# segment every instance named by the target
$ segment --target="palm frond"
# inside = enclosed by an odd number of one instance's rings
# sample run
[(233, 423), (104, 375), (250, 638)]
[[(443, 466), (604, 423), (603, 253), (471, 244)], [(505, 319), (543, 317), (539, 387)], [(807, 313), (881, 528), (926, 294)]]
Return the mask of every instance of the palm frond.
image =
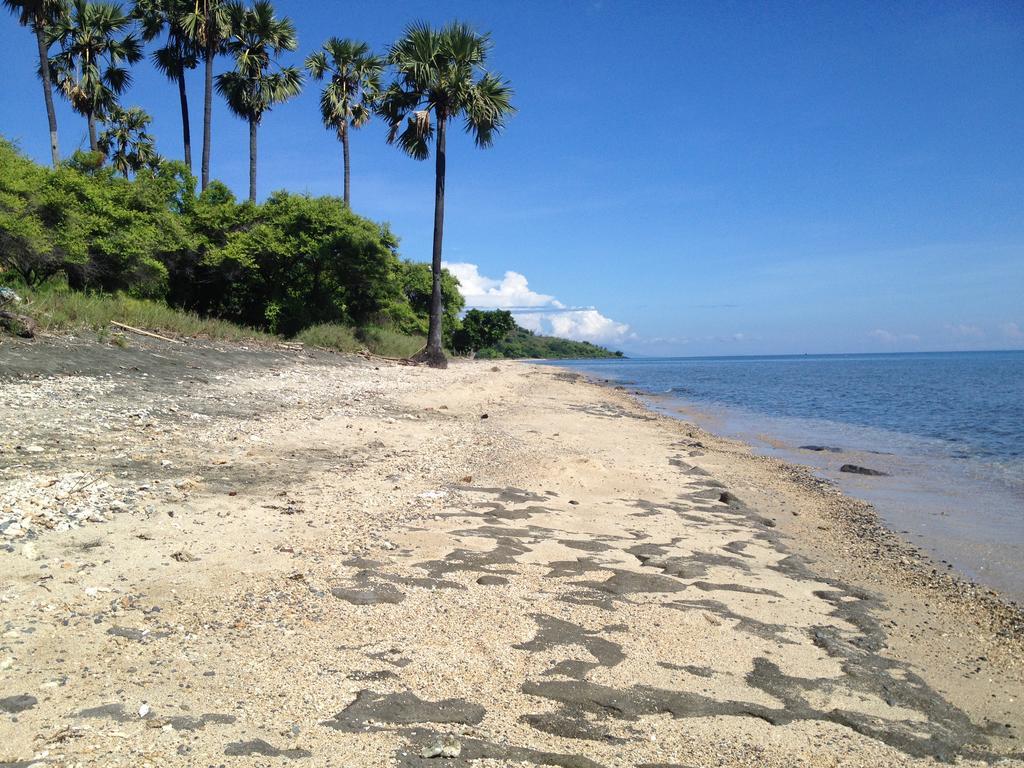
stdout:
[(405, 153), (418, 160), (426, 160), (430, 154), (430, 143), (434, 135), (434, 126), (428, 122), (425, 126), (423, 121), (411, 116), (407, 121), (405, 129), (400, 132), (395, 132), (394, 137), (389, 134), (389, 143), (394, 143)]
[(486, 74), (470, 89), (465, 112), (465, 130), (473, 136), (477, 145), (482, 148), (489, 147), (493, 142), (493, 138), (504, 126), (506, 119), (515, 113), (516, 109), (511, 103), (513, 92), (509, 83), (496, 75)]
[(327, 55), (322, 51), (318, 51), (311, 54), (307, 57), (304, 63), (305, 68), (309, 71), (311, 76), (316, 80), (322, 80), (328, 69)]
[(475, 67), (483, 65), (491, 48), (491, 39), (489, 33), (478, 33), (468, 24), (461, 22), (451, 22), (440, 31), (446, 56), (452, 61), (466, 66)]

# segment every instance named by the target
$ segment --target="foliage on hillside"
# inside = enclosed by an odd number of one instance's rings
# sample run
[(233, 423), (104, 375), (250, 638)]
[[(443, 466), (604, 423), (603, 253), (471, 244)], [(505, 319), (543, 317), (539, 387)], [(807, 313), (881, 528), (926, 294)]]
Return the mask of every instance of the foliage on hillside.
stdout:
[(501, 341), (478, 351), (477, 357), (485, 359), (507, 358), (566, 359), (601, 358), (612, 358), (623, 357), (622, 352), (610, 350), (586, 341), (576, 341), (555, 337), (539, 335), (518, 326)]
[[(72, 288), (161, 300), (204, 317), (221, 318), (276, 334), (295, 335), (308, 326), (335, 323), (356, 326), (385, 326), (403, 334), (424, 334), (427, 328), (431, 281), (430, 266), (401, 260), (397, 240), (388, 228), (352, 213), (339, 199), (277, 192), (261, 205), (237, 201), (227, 187), (215, 182), (197, 196), (194, 179), (183, 164), (167, 162), (152, 170), (140, 170), (134, 179), (119, 178), (97, 155), (83, 153), (53, 171), (34, 163), (0, 138), (0, 271), (29, 287), (62, 275)], [(444, 274), (444, 324), (449, 337), (456, 328), (463, 301), (454, 277)]]

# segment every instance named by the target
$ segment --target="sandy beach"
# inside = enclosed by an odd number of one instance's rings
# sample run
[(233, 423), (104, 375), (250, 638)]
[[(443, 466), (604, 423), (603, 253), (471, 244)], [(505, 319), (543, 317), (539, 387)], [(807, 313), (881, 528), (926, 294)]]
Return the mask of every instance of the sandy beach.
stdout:
[(873, 510), (802, 470), (643, 407), (632, 396), (553, 367), (510, 362), (454, 362), (447, 372), (296, 348), (151, 343), (133, 338), (128, 349), (78, 340), (4, 341), (0, 354), (0, 766), (558, 766), (569, 767), (1024, 765), (1024, 648), (1021, 612), (982, 588), (965, 584), (878, 526)]

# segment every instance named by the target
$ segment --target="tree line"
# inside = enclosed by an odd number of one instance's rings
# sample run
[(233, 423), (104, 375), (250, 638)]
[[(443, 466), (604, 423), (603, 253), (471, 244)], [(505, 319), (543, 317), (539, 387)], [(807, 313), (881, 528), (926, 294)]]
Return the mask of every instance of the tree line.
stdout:
[[(282, 64), (281, 55), (299, 48), (294, 24), (289, 18), (278, 16), (269, 0), (256, 0), (250, 6), (236, 0), (135, 0), (129, 8), (108, 0), (1, 0), (36, 39), (54, 169), (62, 165), (53, 93), (65, 98), (74, 111), (86, 120), (94, 166), (107, 164), (124, 178), (145, 172), (160, 178), (164, 162), (149, 131), (150, 118), (141, 108), (121, 105), (132, 83), (131, 67), (143, 59), (146, 43), (157, 45), (149, 54), (154, 66), (176, 86), (181, 112), (184, 169), (193, 172), (192, 143), (186, 77), (202, 65), (204, 80), (203, 134), (199, 181), (202, 194), (211, 186), (210, 168), (213, 93), (222, 96), (231, 112), (249, 124), (249, 202), (256, 205), (258, 128), (270, 110), (301, 92), (306, 73), (322, 84), (319, 114), (325, 127), (338, 135), (344, 160), (343, 202), (351, 205), (349, 134), (377, 115), (387, 124), (387, 142), (417, 160), (435, 159), (434, 215), (427, 343), (419, 359), (435, 367), (446, 365), (443, 347), (445, 304), (442, 269), (447, 133), (452, 121), (459, 121), (478, 147), (489, 147), (514, 111), (510, 83), (485, 68), (493, 41), (464, 23), (453, 22), (437, 29), (425, 23), (412, 23), (384, 55), (374, 54), (365, 42), (333, 37), (306, 58), (303, 68)], [(231, 63), (227, 70), (216, 74), (216, 61), (225, 56)]]
[[(228, 188), (216, 180), (199, 194), (185, 164), (169, 160), (126, 179), (92, 153), (79, 153), (53, 169), (37, 164), (0, 138), (0, 273), (30, 288), (58, 280), (77, 290), (153, 299), (196, 313), (288, 336), (317, 324), (388, 327), (406, 335), (424, 336), (428, 329), (432, 278), (430, 265), (401, 260), (397, 238), (388, 227), (355, 214), (337, 198), (275, 192), (262, 205), (236, 199)], [(448, 340), (458, 327), (463, 300), (454, 277), (443, 271), (442, 323)]]

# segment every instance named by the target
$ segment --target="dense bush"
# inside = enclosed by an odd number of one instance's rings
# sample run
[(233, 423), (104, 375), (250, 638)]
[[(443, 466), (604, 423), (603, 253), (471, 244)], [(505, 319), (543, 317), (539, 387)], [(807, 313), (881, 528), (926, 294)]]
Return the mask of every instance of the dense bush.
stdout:
[(555, 337), (539, 335), (518, 326), (501, 341), (479, 351), (476, 356), (483, 359), (500, 358), (512, 358), (563, 359), (623, 357), (621, 352), (614, 352), (586, 341), (576, 341)]
[(502, 341), (514, 330), (518, 327), (511, 313), (506, 310), (483, 311), (476, 309), (470, 309), (463, 318), (461, 328), (453, 334), (453, 348), (457, 353), (466, 354), (472, 354), (482, 349), (490, 347)]
[[(62, 272), (73, 289), (125, 293), (133, 297), (156, 298), (204, 316), (222, 318), (290, 336), (309, 326), (336, 323), (358, 326), (383, 325), (404, 334), (426, 333), (431, 273), (428, 265), (403, 262), (398, 255), (398, 240), (388, 228), (352, 213), (339, 199), (277, 192), (261, 205), (238, 201), (224, 185), (214, 182), (199, 196), (195, 195), (195, 180), (181, 163), (162, 163), (154, 170), (142, 170), (131, 180), (115, 176), (97, 155), (81, 154), (55, 171), (30, 162), (9, 143), (0, 139), (0, 269), (14, 274), (23, 285), (37, 285)], [(449, 337), (456, 328), (463, 301), (455, 279), (445, 274), (445, 326)]]
[(98, 156), (82, 152), (56, 171), (36, 165), (19, 154), (10, 144), (0, 139), (0, 267), (15, 272), (25, 284), (35, 285), (63, 271), (73, 287), (111, 291), (122, 290), (139, 297), (163, 296), (167, 289), (167, 259), (187, 244), (187, 228), (182, 213), (191, 196), (192, 178), (180, 163), (166, 163), (157, 172), (145, 171), (134, 181), (114, 177), (112, 169), (101, 167)]

